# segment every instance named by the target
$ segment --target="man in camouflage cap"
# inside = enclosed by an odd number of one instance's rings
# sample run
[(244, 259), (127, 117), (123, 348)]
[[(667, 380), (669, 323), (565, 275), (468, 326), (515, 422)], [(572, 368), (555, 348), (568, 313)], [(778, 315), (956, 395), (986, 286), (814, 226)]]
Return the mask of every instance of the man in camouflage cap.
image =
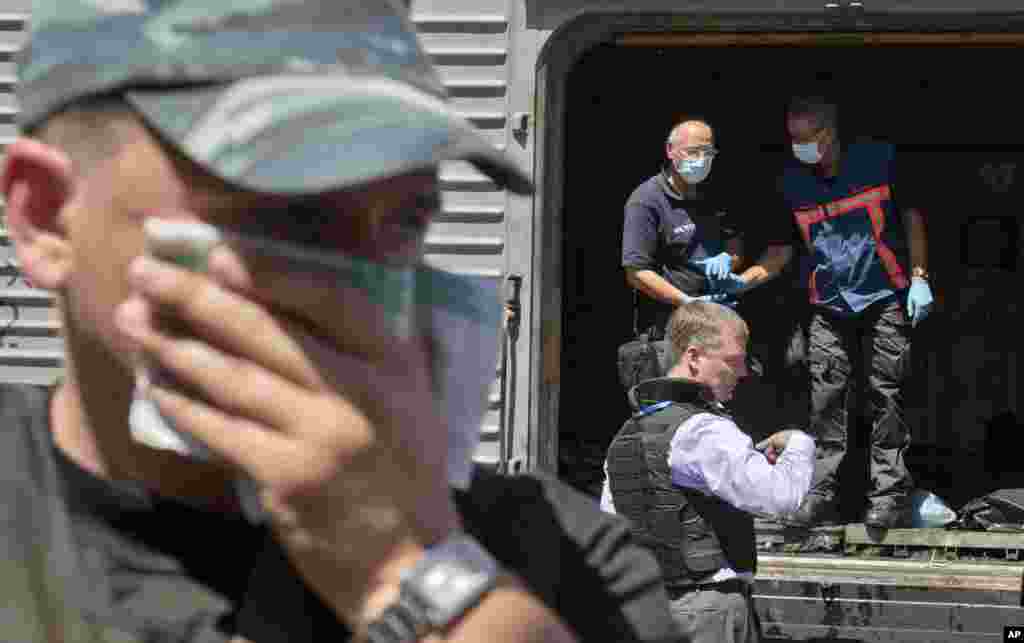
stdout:
[(430, 167), (443, 160), (468, 159), (516, 193), (530, 192), (529, 180), (447, 104), (443, 85), (426, 57), (406, 16), (389, 0), (361, 3), (349, 2), (239, 1), (73, 0), (69, 2), (38, 2), (33, 12), (31, 37), (19, 68), (20, 127), (30, 132), (59, 110), (81, 99), (115, 91), (142, 116), (146, 123), (188, 157), (221, 179), (249, 190), (292, 194), (318, 192)]
[[(452, 459), (468, 461), (466, 448), (452, 449), (450, 418), (435, 403), (439, 343), (423, 322), (408, 339), (392, 334), (379, 302), (388, 295), (304, 270), (276, 256), (229, 244), (211, 252), (204, 275), (143, 256), (144, 228), (154, 221), (201, 222), (222, 230), (257, 230), (266, 238), (393, 269), (422, 267), (425, 230), (441, 203), (436, 167), (444, 160), (467, 160), (512, 192), (529, 192), (529, 180), (452, 109), (402, 7), (393, 1), (207, 0), (42, 0), (33, 9), (30, 39), (19, 60), (20, 139), (8, 146), (1, 176), (8, 229), (25, 277), (57, 297), (67, 352), (67, 373), (54, 389), (0, 385), (3, 529), (0, 533), (5, 599), (0, 638), (21, 641), (300, 641), (304, 640), (463, 641), (677, 640), (654, 559), (631, 543), (624, 521), (600, 513), (592, 501), (545, 477), (452, 474)], [(161, 413), (217, 456), (205, 462), (135, 442), (128, 422), (139, 358), (174, 374), (178, 388), (155, 381), (147, 392)], [(235, 490), (238, 478), (257, 482), (268, 527), (243, 520)], [(456, 299), (473, 290), (451, 275), (416, 297)], [(478, 361), (493, 373), (493, 353), (464, 350), (447, 369)], [(440, 575), (454, 580), (443, 587), (428, 585)]]

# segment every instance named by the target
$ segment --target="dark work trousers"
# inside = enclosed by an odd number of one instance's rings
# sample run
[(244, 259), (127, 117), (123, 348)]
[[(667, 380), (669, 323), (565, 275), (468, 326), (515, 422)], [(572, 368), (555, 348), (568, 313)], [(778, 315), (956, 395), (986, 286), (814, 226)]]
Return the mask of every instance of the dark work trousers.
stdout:
[(762, 377), (752, 377), (741, 382), (730, 408), (738, 424), (749, 430), (755, 442), (781, 429), (794, 428), (807, 431), (810, 409), (807, 358), (808, 330), (812, 306), (807, 301), (806, 287), (797, 290), (785, 283), (777, 285), (770, 283), (745, 295), (738, 310), (752, 331), (748, 351), (762, 363), (764, 371)]
[[(848, 428), (852, 416), (856, 428), (858, 415), (870, 421), (870, 472), (872, 488), (868, 496), (873, 505), (883, 505), (889, 498), (909, 492), (914, 483), (904, 460), (904, 452), (910, 442), (910, 434), (904, 418), (901, 390), (910, 362), (910, 322), (898, 298), (875, 304), (854, 317), (840, 317), (822, 309), (814, 309), (810, 326), (808, 354), (811, 388), (811, 432), (816, 441), (816, 460), (812, 491), (828, 494), (838, 492), (837, 473), (848, 448)], [(866, 391), (856, 397), (865, 408), (852, 410), (848, 408), (851, 386), (857, 384), (854, 375), (859, 372), (866, 375)]]

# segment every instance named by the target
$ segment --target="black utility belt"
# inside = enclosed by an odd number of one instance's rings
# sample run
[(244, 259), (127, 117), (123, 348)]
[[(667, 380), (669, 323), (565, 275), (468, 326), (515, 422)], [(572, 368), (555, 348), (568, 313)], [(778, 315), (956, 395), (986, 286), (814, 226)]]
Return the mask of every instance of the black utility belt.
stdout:
[(717, 591), (723, 593), (739, 593), (745, 596), (749, 596), (751, 592), (751, 584), (739, 578), (733, 578), (718, 582), (697, 583), (688, 585), (682, 585), (666, 587), (667, 594), (670, 600), (675, 600), (693, 592), (702, 591)]

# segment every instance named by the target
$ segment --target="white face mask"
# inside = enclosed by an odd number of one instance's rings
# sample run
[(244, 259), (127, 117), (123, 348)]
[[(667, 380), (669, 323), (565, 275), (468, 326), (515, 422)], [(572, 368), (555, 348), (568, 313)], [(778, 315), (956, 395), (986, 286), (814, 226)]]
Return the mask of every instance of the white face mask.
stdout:
[(794, 154), (799, 161), (808, 164), (816, 164), (821, 161), (822, 155), (817, 142), (803, 144), (792, 144)]
[[(439, 386), (438, 400), (449, 425), (447, 457), (448, 481), (453, 487), (464, 490), (468, 488), (473, 470), (473, 458), (481, 437), (481, 425), (488, 408), (491, 385), (494, 380), (494, 364), (500, 352), (503, 308), (500, 293), (501, 281), (460, 275), (426, 268), (429, 272), (430, 289), (439, 293), (462, 293), (461, 306), (431, 306), (426, 319), (420, 319), (425, 332), (434, 339), (435, 378)], [(422, 293), (428, 280), (422, 270), (417, 285)]]
[(675, 169), (687, 184), (696, 184), (701, 182), (706, 179), (710, 172), (712, 159), (706, 156), (696, 160), (686, 159), (680, 159), (675, 162)]

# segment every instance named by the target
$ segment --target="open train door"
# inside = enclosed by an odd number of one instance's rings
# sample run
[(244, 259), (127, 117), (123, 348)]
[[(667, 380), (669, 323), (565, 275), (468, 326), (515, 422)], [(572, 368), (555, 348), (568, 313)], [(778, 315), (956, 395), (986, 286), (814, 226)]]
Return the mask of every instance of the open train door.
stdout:
[[(534, 461), (592, 492), (600, 479), (601, 441), (609, 440), (626, 416), (625, 399), (615, 372), (615, 348), (631, 334), (631, 296), (619, 267), (623, 204), (634, 187), (658, 170), (665, 135), (681, 113), (697, 113), (713, 121), (721, 151), (712, 175), (747, 193), (746, 213), (752, 230), (771, 216), (773, 179), (788, 151), (783, 112), (789, 95), (824, 85), (840, 100), (843, 139), (864, 136), (891, 141), (920, 190), (918, 204), (927, 216), (936, 313), (917, 329), (906, 418), (916, 441), (908, 455), (919, 482), (957, 506), (994, 483), (986, 464), (986, 434), (1015, 434), (1020, 360), (1021, 173), (1024, 160), (1024, 124), (1006, 78), (1024, 62), (1024, 15), (994, 1), (960, 7), (923, 3), (790, 3), (718, 2), (711, 6), (648, 2), (581, 13), (551, 35), (538, 63), (536, 98), (536, 176), (539, 187), (534, 212), (531, 388), (530, 415)], [(1005, 557), (997, 562), (1002, 585), (948, 587), (946, 594), (903, 573), (849, 574), (840, 582), (804, 570), (787, 586), (777, 578), (758, 583), (766, 629), (783, 638), (870, 641), (999, 640), (1003, 624), (1024, 623), (1019, 607), (1021, 568)], [(737, 399), (740, 418), (754, 435), (772, 432), (788, 410), (783, 403), (798, 392), (778, 388), (769, 369), (764, 382), (751, 384)], [(773, 337), (758, 330), (792, 313), (790, 290), (777, 283), (751, 321), (755, 352)], [(915, 623), (920, 602), (929, 602), (928, 623)], [(837, 593), (820, 592), (822, 583), (848, 588)]]

